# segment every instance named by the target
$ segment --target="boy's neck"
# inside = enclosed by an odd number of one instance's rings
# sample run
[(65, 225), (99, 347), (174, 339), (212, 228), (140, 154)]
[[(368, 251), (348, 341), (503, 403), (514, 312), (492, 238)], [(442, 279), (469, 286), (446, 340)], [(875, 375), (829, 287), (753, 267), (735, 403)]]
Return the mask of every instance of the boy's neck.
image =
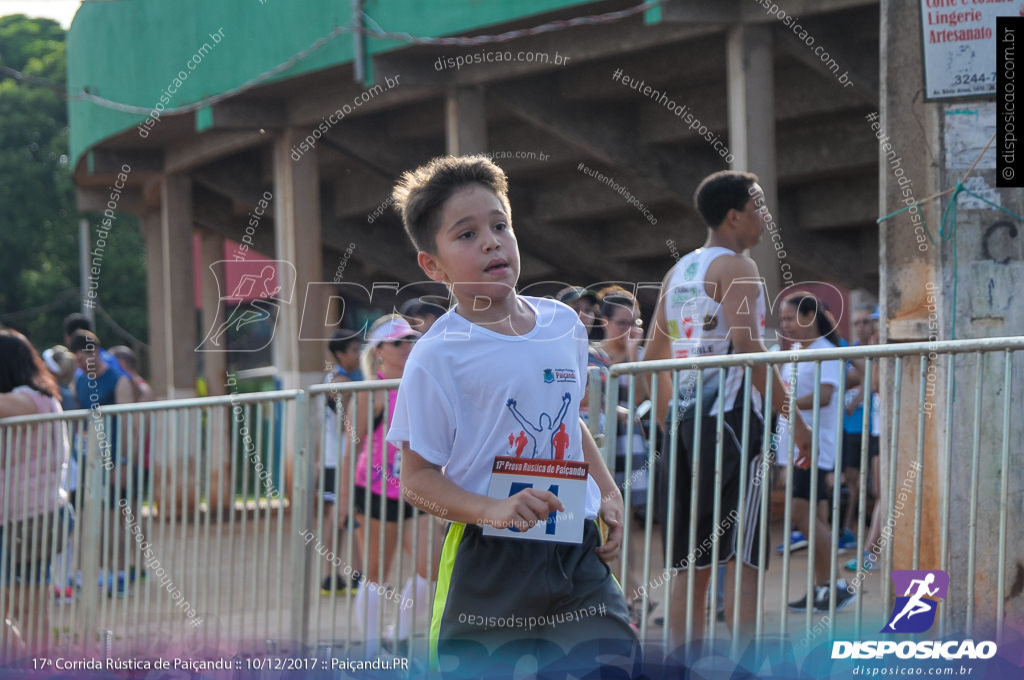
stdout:
[(736, 253), (740, 253), (743, 251), (742, 244), (739, 243), (739, 239), (734, 238), (730, 238), (719, 229), (709, 229), (707, 238), (702, 248), (719, 247), (724, 247)]
[[(481, 297), (463, 300), (457, 297), (458, 304), (456, 310), (460, 316), (473, 323), (503, 335), (524, 335), (533, 329), (536, 321), (535, 315), (528, 305), (521, 301), (515, 292), (499, 301)], [(489, 299), (491, 304), (486, 304)]]

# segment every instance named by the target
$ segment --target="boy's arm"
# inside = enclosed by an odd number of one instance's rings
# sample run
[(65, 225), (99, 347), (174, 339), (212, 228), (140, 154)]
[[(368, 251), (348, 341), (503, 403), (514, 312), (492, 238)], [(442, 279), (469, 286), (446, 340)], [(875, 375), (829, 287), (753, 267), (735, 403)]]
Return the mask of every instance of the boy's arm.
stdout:
[(622, 542), (624, 508), (621, 494), (587, 426), (581, 419), (580, 423), (584, 461), (589, 463), (589, 472), (597, 484), (601, 494), (601, 516), (610, 529), (609, 534), (605, 542), (594, 550), (603, 561), (610, 562), (616, 558)]
[(552, 511), (564, 511), (564, 506), (555, 495), (548, 491), (530, 488), (525, 489), (505, 499), (498, 500), (468, 491), (448, 479), (441, 471), (441, 466), (429, 462), (410, 448), (407, 441), (402, 445), (401, 487), (405, 500), (425, 511), (452, 521), (468, 524), (490, 525), (499, 528), (515, 527), (525, 531), (539, 522), (545, 522)]

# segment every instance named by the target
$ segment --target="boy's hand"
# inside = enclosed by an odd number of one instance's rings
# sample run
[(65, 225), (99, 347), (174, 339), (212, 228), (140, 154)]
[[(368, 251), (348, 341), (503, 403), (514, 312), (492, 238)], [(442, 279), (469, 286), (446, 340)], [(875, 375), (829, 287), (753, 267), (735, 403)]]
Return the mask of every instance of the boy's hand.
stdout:
[(603, 493), (600, 514), (601, 518), (609, 528), (608, 537), (595, 551), (604, 562), (612, 562), (617, 556), (622, 542), (624, 515), (623, 500), (618, 488), (614, 488), (611, 492)]
[(482, 524), (488, 524), (499, 529), (514, 527), (523, 532), (535, 526), (539, 522), (545, 522), (552, 511), (559, 511), (564, 512), (564, 506), (558, 498), (549, 491), (537, 489), (527, 488), (507, 498), (491, 504), (491, 516), (484, 518)]

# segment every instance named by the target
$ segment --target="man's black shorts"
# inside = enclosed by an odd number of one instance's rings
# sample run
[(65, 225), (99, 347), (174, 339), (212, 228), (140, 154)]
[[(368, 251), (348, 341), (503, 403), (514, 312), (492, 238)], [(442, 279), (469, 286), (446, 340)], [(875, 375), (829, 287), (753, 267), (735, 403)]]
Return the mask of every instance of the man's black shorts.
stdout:
[[(842, 457), (844, 469), (852, 468), (856, 469), (860, 469), (862, 437), (862, 433), (854, 433), (844, 432), (843, 439), (843, 453)], [(879, 455), (879, 437), (872, 435), (868, 441), (868, 458), (869, 462), (874, 457)]]
[(323, 480), (323, 488), (322, 495), (325, 503), (335, 503), (337, 498), (337, 490), (336, 485), (337, 481), (336, 468), (332, 467), (326, 467), (322, 470)]
[[(810, 469), (806, 470), (794, 467), (793, 472), (793, 498), (798, 498), (806, 500), (810, 500), (810, 494), (811, 476)], [(818, 468), (817, 473), (818, 478), (816, 491), (818, 500), (829, 500), (830, 496), (826, 477), (831, 471)]]
[[(353, 495), (355, 510), (357, 519), (365, 516), (367, 497), (366, 487), (354, 486)], [(399, 518), (399, 499), (387, 498), (385, 502), (385, 520), (389, 522), (397, 522)], [(381, 519), (381, 497), (372, 491), (369, 493), (370, 501), (369, 514), (372, 519)], [(402, 513), (405, 519), (412, 519), (415, 508), (411, 504), (405, 503)]]
[[(740, 406), (726, 413), (723, 421), (722, 490), (718, 525), (714, 521), (714, 495), (717, 436), (717, 416), (704, 416), (702, 420), (696, 530), (693, 558), (697, 569), (711, 566), (712, 552), (711, 546), (715, 536), (719, 537), (719, 563), (724, 564), (737, 556), (738, 516), (743, 411)], [(668, 517), (674, 518), (672, 564), (678, 568), (687, 568), (690, 549), (690, 524), (692, 461), (694, 421), (684, 418), (679, 421), (676, 481), (674, 509), (666, 514), (668, 483), (668, 467), (671, 429), (667, 428), (659, 466), (663, 467), (658, 474), (663, 515), (661, 521), (663, 539), (668, 540)], [(743, 563), (753, 567), (768, 566), (767, 551), (760, 546), (760, 522), (761, 494), (768, 491), (768, 478), (761, 484), (761, 449), (764, 427), (762, 417), (751, 410), (749, 425), (743, 519), (744, 535), (740, 553)]]

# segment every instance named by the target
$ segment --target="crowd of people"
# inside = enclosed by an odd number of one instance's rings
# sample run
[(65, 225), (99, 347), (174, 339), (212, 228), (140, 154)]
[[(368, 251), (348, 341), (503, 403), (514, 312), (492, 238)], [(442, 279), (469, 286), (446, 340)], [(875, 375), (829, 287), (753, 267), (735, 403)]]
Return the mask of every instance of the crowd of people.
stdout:
[[(79, 576), (70, 572), (73, 544), (70, 533), (75, 521), (76, 498), (86, 453), (86, 439), (56, 419), (37, 426), (5, 428), (1, 464), (7, 484), (0, 484), (0, 557), (5, 578), (0, 587), (6, 589), (3, 635), (5, 649), (25, 644), (31, 633), (48, 630), (49, 598), (71, 598)], [(93, 331), (92, 322), (82, 314), (71, 314), (63, 320), (64, 344), (47, 348), (40, 354), (24, 335), (12, 329), (0, 329), (0, 418), (40, 414), (59, 415), (66, 411), (153, 399), (152, 389), (138, 373), (136, 354), (126, 345), (105, 349)], [(100, 442), (100, 456), (106, 460), (117, 454), (117, 465), (106, 466), (120, 471), (119, 481), (111, 480), (111, 504), (126, 496), (127, 472), (138, 464), (133, 446), (118, 446), (119, 427), (116, 419), (86, 418), (84, 430), (96, 429)], [(128, 580), (137, 576), (130, 555), (115, 555), (111, 541), (111, 552), (104, 559), (109, 571), (104, 576), (104, 587), (124, 593)], [(148, 478), (148, 446), (143, 449), (143, 479)]]
[[(857, 597), (842, 578), (831, 582), (830, 547), (853, 548), (859, 516), (873, 517), (870, 540), (877, 540), (878, 440), (877, 398), (864, 392), (863, 362), (822, 361), (818, 380), (810, 362), (754, 367), (751, 394), (739, 368), (680, 371), (676, 383), (667, 372), (657, 380), (620, 378), (615, 416), (588, 402), (587, 368), (597, 367), (606, 387), (609, 368), (619, 363), (763, 351), (768, 316), (757, 264), (743, 253), (757, 243), (770, 219), (755, 175), (729, 171), (709, 175), (696, 190), (695, 203), (707, 226), (707, 241), (668, 270), (645, 337), (641, 307), (632, 292), (615, 285), (593, 290), (572, 285), (545, 299), (517, 295), (518, 247), (510, 220), (504, 172), (485, 158), (448, 158), (406, 174), (395, 189), (396, 202), (425, 274), (451, 288), (451, 308), (415, 298), (360, 333), (339, 329), (326, 346), (333, 363), (324, 383), (402, 379), (400, 389), (367, 389), (353, 396), (326, 395), (319, 483), (328, 535), (351, 529), (357, 546), (346, 574), (321, 572), (323, 596), (351, 591), (371, 655), (381, 644), (376, 635), (387, 580), (399, 549), (407, 552), (414, 567), (402, 588), (400, 614), (394, 635), (407, 640), (413, 618), (427, 608), (432, 578), (439, 582), (432, 625), (432, 655), (483, 635), (465, 625), (453, 603), (465, 606), (478, 597), (502, 600), (498, 609), (515, 616), (549, 614), (550, 603), (521, 588), (511, 574), (530, 573), (567, 589), (558, 597), (584, 607), (601, 600), (602, 616), (591, 618), (561, 642), (578, 643), (590, 636), (622, 643), (625, 656), (633, 658), (641, 603), (644, 522), (658, 522), (662, 549), (671, 543), (674, 569), (696, 566), (695, 613), (725, 609), (739, 596), (740, 631), (752, 635), (758, 569), (768, 568), (768, 549), (759, 539), (760, 497), (771, 485), (758, 483), (764, 422), (772, 418), (769, 452), (778, 470), (792, 464), (792, 526), (781, 549), (800, 550), (814, 535), (814, 592), (792, 600), (794, 611), (842, 609)], [(129, 403), (153, 399), (129, 347), (104, 348), (85, 317), (74, 314), (65, 320), (65, 343), (38, 354), (24, 335), (0, 330), (0, 417)], [(55, 424), (48, 444), (23, 440), (4, 459), (13, 475), (12, 499), (0, 496), (0, 545), (10, 584), (41, 588), (47, 580), (61, 592), (68, 580), (41, 554), (18, 545), (34, 525), (69, 527), (84, 449)], [(550, 449), (553, 458), (585, 462), (589, 467), (586, 496), (569, 511), (552, 491), (524, 487), (504, 498), (486, 497), (491, 457), (528, 457)], [(808, 291), (789, 291), (777, 311), (780, 336), (793, 351), (847, 345), (827, 304)], [(585, 516), (582, 540), (525, 549), (519, 541), (492, 539), (481, 527), (526, 529), (561, 512)], [(118, 422), (87, 419), (86, 428), (96, 428), (105, 467), (114, 453), (118, 469), (148, 470), (148, 447), (118, 446)], [(685, 579), (672, 579), (670, 634), (681, 645), (687, 608)], [(855, 344), (877, 343), (877, 309), (868, 305), (854, 311)], [(606, 416), (617, 419), (614, 464), (608, 470), (590, 432), (607, 430)], [(136, 576), (130, 555), (110, 566), (108, 587), (120, 589)], [(849, 502), (840, 523), (833, 527), (827, 501), (845, 487)], [(866, 440), (869, 508), (858, 507), (862, 444)], [(628, 551), (631, 567), (621, 585), (604, 563), (619, 564), (620, 550)], [(735, 526), (720, 519), (733, 516), (742, 497), (747, 509), (742, 546)], [(669, 440), (678, 441), (677, 471), (668, 475), (665, 453)], [(717, 565), (708, 551), (687, 552), (714, 535), (719, 544)], [(417, 524), (418, 549), (408, 528), (399, 546), (398, 521)], [(649, 485), (656, 487), (657, 516), (645, 516)], [(711, 568), (720, 570), (724, 592), (709, 593)], [(745, 570), (741, 593), (731, 593), (736, 565)], [(696, 534), (690, 535), (692, 493), (697, 495)], [(738, 434), (747, 418), (750, 424), (745, 453)], [(526, 378), (536, 366), (545, 379), (539, 387)], [(702, 637), (705, 617), (697, 615), (692, 636)], [(494, 644), (509, 638), (491, 631), (481, 637)], [(699, 480), (692, 486), (691, 464), (699, 460)], [(811, 470), (812, 440), (816, 440), (816, 470)], [(716, 471), (715, 455), (723, 447), (722, 469)], [(620, 546), (626, 522), (632, 540)], [(8, 621), (20, 622), (25, 612), (11, 612)], [(423, 549), (432, 533), (438, 550)], [(111, 502), (126, 498), (123, 483)], [(771, 404), (761, 398), (771, 382)], [(654, 403), (652, 418), (639, 417)], [(858, 557), (845, 567), (862, 568)]]

